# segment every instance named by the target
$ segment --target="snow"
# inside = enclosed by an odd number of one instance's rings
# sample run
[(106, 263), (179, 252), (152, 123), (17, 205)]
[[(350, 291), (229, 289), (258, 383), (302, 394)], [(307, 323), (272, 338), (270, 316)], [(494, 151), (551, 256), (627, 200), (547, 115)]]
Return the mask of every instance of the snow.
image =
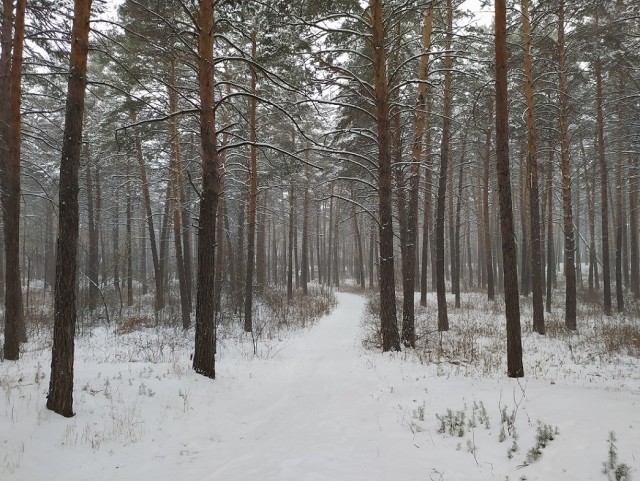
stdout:
[[(500, 375), (484, 375), (453, 359), (429, 364), (412, 352), (383, 354), (362, 347), (364, 298), (355, 294), (337, 293), (338, 308), (310, 328), (261, 342), (260, 356), (253, 356), (251, 339), (229, 338), (220, 345), (215, 382), (190, 370), (191, 335), (155, 327), (122, 336), (107, 328), (88, 329), (77, 341), (75, 405), (76, 416), (67, 420), (45, 409), (50, 353), (43, 334), (29, 344), (21, 361), (0, 363), (0, 479), (4, 481), (61, 480), (311, 480), (522, 480), (607, 480), (601, 465), (607, 459), (609, 431), (616, 432), (619, 463), (626, 463), (637, 478), (640, 467), (640, 386), (637, 361), (627, 358), (627, 367), (603, 368), (600, 376), (588, 375), (578, 369), (582, 362), (535, 370), (533, 366), (567, 356), (560, 345), (531, 334), (523, 342), (537, 357), (526, 360), (530, 377), (515, 381)], [(463, 437), (438, 432), (440, 423), (436, 417), (464, 410), (467, 421), (478, 416), (482, 404), (490, 421), (488, 430), (478, 418), (475, 427), (466, 427)], [(543, 450), (540, 459), (524, 467), (527, 451), (534, 446), (538, 421), (558, 429), (558, 435)], [(519, 449), (510, 460), (506, 454), (514, 438), (499, 441), (502, 411), (514, 418)], [(533, 345), (544, 344), (551, 347), (536, 351)]]

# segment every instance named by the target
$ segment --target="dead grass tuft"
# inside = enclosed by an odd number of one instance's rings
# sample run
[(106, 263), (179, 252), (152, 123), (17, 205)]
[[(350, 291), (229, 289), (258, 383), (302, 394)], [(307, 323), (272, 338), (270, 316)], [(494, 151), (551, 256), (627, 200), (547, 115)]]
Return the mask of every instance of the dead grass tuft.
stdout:
[(146, 316), (133, 316), (124, 319), (116, 329), (116, 333), (122, 335), (131, 333), (137, 331), (144, 329), (142, 328), (153, 327), (154, 325), (154, 320)]

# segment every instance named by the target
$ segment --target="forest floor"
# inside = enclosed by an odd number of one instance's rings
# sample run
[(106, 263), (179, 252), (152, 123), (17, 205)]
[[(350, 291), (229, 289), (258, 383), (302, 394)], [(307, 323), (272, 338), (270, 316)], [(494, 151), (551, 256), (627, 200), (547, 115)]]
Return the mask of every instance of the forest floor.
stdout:
[[(627, 469), (636, 480), (640, 475), (640, 363), (636, 357), (623, 355), (607, 358), (581, 351), (579, 342), (546, 339), (530, 333), (524, 336), (526, 377), (516, 381), (464, 358), (415, 351), (387, 354), (363, 347), (367, 313), (365, 297), (337, 292), (338, 307), (311, 327), (262, 340), (256, 357), (250, 337), (229, 337), (219, 345), (216, 381), (199, 376), (190, 369), (191, 335), (176, 330), (153, 328), (124, 333), (98, 326), (78, 338), (76, 362), (75, 418), (59, 417), (44, 408), (51, 352), (44, 336), (27, 344), (21, 361), (0, 363), (0, 481), (149, 480), (373, 481), (378, 480), (608, 480)], [(617, 438), (613, 449), (608, 441), (611, 430)], [(544, 350), (531, 347), (543, 344), (554, 346)], [(610, 463), (609, 474), (603, 472), (603, 462)]]

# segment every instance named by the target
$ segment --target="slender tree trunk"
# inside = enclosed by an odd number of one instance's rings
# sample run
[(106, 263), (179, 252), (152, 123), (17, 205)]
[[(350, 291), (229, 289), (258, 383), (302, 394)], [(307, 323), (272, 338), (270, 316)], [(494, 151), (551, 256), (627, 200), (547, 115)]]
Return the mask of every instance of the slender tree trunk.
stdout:
[[(5, 328), (4, 357), (8, 360), (17, 360), (19, 356), (19, 344), (26, 341), (20, 274), (20, 212), (21, 112), (21, 91), (25, 14), (26, 0), (18, 0), (15, 9), (15, 19), (12, 23), (13, 2), (4, 1), (4, 14), (2, 28), (2, 58), (0, 62), (0, 86), (4, 95), (8, 96), (8, 103), (4, 98), (0, 106), (0, 124), (4, 124), (0, 129), (0, 177), (2, 189), (2, 205), (4, 224), (4, 248)], [(13, 38), (11, 40), (11, 26), (15, 27)]]
[(295, 194), (294, 181), (295, 169), (294, 164), (292, 167), (292, 171), (290, 183), (289, 198), (289, 227), (288, 250), (287, 277), (287, 300), (289, 304), (292, 301), (293, 297), (293, 248), (295, 229), (294, 230), (295, 218)]
[(429, 260), (429, 252), (430, 246), (429, 239), (430, 231), (429, 233), (430, 218), (432, 199), (432, 183), (433, 179), (432, 170), (433, 165), (431, 153), (431, 133), (430, 118), (432, 103), (432, 97), (430, 93), (427, 93), (425, 109), (425, 140), (424, 144), (425, 160), (425, 181), (423, 213), (422, 259), (421, 278), (421, 291), (420, 306), (426, 306), (428, 285), (427, 284), (427, 279)]
[[(216, 246), (215, 257), (216, 261), (215, 266), (216, 270), (214, 299), (216, 312), (221, 311), (222, 295), (223, 285), (227, 276), (226, 274), (228, 270), (231, 281), (231, 293), (235, 289), (236, 283), (232, 247), (225, 195), (226, 189), (226, 182), (224, 174), (220, 179), (220, 188), (221, 194), (218, 200), (217, 214), (218, 220), (216, 224)], [(228, 144), (229, 138), (228, 130), (225, 129), (222, 135), (222, 150), (219, 155), (218, 160), (223, 173), (226, 167), (227, 151), (224, 147)], [(222, 125), (225, 126), (229, 124), (230, 120), (230, 116), (227, 110), (223, 111)], [(228, 93), (231, 87), (227, 87)], [(225, 250), (225, 243), (227, 247)]]
[(262, 195), (262, 205), (259, 214), (259, 220), (257, 228), (257, 248), (256, 271), (256, 278), (257, 288), (259, 292), (262, 292), (267, 282), (267, 265), (266, 261), (267, 257), (266, 240), (266, 212), (268, 201), (268, 195), (266, 191)]
[[(257, 150), (256, 144), (257, 136), (257, 122), (256, 118), (257, 110), (257, 74), (255, 68), (251, 67), (251, 81), (249, 103), (250, 156), (249, 206), (248, 218), (247, 245), (247, 258), (245, 284), (244, 313), (244, 332), (252, 332), (253, 328), (252, 308), (253, 306), (253, 284), (255, 261), (255, 246), (256, 224), (257, 200), (258, 189)], [(255, 27), (251, 34), (252, 54), (252, 59), (256, 59), (257, 55), (257, 32)]]
[(452, 104), (452, 71), (453, 59), (451, 55), (453, 11), (452, 0), (447, 0), (447, 30), (445, 44), (445, 54), (444, 65), (445, 70), (444, 77), (444, 90), (443, 121), (441, 147), (441, 157), (438, 187), (436, 225), (436, 272), (438, 315), (438, 331), (445, 331), (449, 329), (447, 310), (445, 283), (445, 241), (444, 237), (445, 225), (445, 209), (448, 169), (450, 162), (450, 147)]
[(558, 42), (559, 76), (560, 116), (561, 169), (562, 175), (562, 184), (564, 223), (565, 253), (565, 276), (566, 280), (565, 301), (565, 322), (567, 329), (576, 330), (576, 279), (574, 255), (575, 247), (572, 209), (571, 174), (569, 156), (568, 111), (568, 95), (566, 83), (566, 63), (564, 41), (564, 0), (560, 0), (558, 15)]
[(583, 140), (580, 139), (581, 156), (583, 163), (584, 175), (586, 187), (586, 196), (588, 216), (589, 244), (589, 259), (588, 282), (588, 288), (589, 292), (593, 292), (594, 288), (594, 268), (597, 261), (595, 249), (595, 179), (591, 176), (588, 168), (587, 161)]
[[(364, 290), (365, 287), (365, 281), (364, 264), (362, 240), (361, 233), (358, 221), (356, 206), (355, 202), (352, 206), (352, 212), (354, 231), (356, 248), (357, 252), (356, 268), (355, 270), (357, 282)], [(351, 188), (351, 195), (353, 200), (355, 201), (355, 195), (352, 183)]]
[[(617, 109), (616, 136), (616, 220), (616, 252), (615, 256), (616, 270), (616, 288), (617, 312), (624, 312), (623, 275), (623, 226), (625, 222), (623, 209), (622, 158), (622, 109), (619, 101)], [(619, 78), (619, 97), (624, 98), (624, 90), (622, 81), (622, 77)]]
[(96, 198), (96, 225), (98, 232), (100, 250), (99, 261), (101, 273), (101, 284), (106, 287), (108, 274), (107, 271), (107, 262), (106, 243), (103, 229), (102, 228), (102, 186), (99, 165), (96, 165), (95, 174)]
[(524, 171), (528, 168), (525, 166), (526, 160), (522, 154), (520, 158), (519, 174), (520, 178), (520, 219), (522, 239), (521, 246), (520, 295), (527, 297), (530, 291), (530, 263), (531, 259), (528, 247), (530, 240), (529, 234), (527, 196), (528, 198), (527, 179), (528, 175)]
[(396, 307), (393, 236), (392, 197), (391, 166), (391, 137), (388, 83), (386, 69), (386, 58), (382, 0), (369, 0), (371, 19), (371, 52), (373, 64), (375, 95), (374, 101), (377, 124), (378, 162), (379, 226), (380, 252), (380, 317), (383, 346), (383, 351), (400, 351), (400, 336), (398, 331)]
[(555, 255), (553, 229), (553, 175), (554, 149), (552, 144), (549, 148), (548, 161), (548, 172), (546, 182), (547, 208), (547, 269), (546, 302), (546, 312), (551, 313), (552, 289), (555, 283)]
[[(609, 197), (608, 190), (607, 169), (605, 153), (604, 136), (604, 123), (602, 85), (601, 61), (598, 56), (595, 61), (596, 91), (596, 125), (598, 152), (598, 161), (600, 169), (601, 199), (601, 227), (602, 249), (602, 272), (604, 303), (604, 311), (605, 315), (611, 315), (611, 292), (610, 269), (609, 238), (609, 210), (608, 203)], [(597, 27), (598, 17), (596, 14), (596, 29)]]
[(74, 6), (74, 15), (71, 36), (70, 74), (68, 84), (59, 184), (59, 223), (56, 262), (56, 273), (54, 315), (54, 325), (50, 382), (46, 406), (51, 410), (66, 417), (73, 417), (74, 343), (76, 319), (76, 287), (77, 246), (79, 226), (78, 187), (78, 174), (81, 150), (85, 93), (91, 0), (76, 0)]
[(133, 306), (133, 279), (132, 256), (132, 206), (131, 191), (130, 168), (129, 160), (127, 160), (126, 174), (127, 178), (126, 197), (126, 234), (125, 247), (126, 267), (127, 289), (127, 306)]
[(195, 347), (193, 359), (193, 367), (196, 372), (210, 378), (215, 378), (215, 301), (214, 297), (215, 271), (215, 255), (217, 206), (221, 193), (221, 172), (216, 144), (216, 129), (213, 91), (214, 93), (214, 0), (200, 0), (198, 16), (198, 52), (199, 56), (198, 73), (200, 104), (200, 116), (202, 159), (202, 187), (200, 203), (198, 255), (198, 272), (196, 312)]
[(303, 295), (307, 295), (308, 291), (307, 285), (309, 280), (309, 199), (309, 178), (310, 174), (308, 166), (305, 166), (304, 194), (303, 201), (303, 215), (302, 238), (302, 243), (301, 248), (302, 252), (301, 265), (301, 282)]
[[(151, 201), (145, 161), (143, 156), (142, 145), (138, 132), (134, 130), (136, 153), (140, 174), (143, 193), (144, 208), (145, 210), (149, 236), (149, 241), (152, 255), (152, 259), (154, 271), (155, 289), (155, 306), (156, 313), (165, 307), (164, 292), (162, 286), (162, 276), (159, 259), (153, 215), (151, 205)], [(136, 115), (134, 111), (131, 112), (131, 122), (136, 123)]]
[(93, 184), (91, 164), (89, 157), (87, 155), (87, 167), (86, 180), (87, 202), (88, 226), (89, 254), (89, 263), (88, 267), (89, 281), (89, 299), (88, 306), (90, 313), (96, 309), (99, 292), (98, 284), (99, 280), (98, 234), (95, 220), (94, 203)]
[(120, 262), (121, 256), (119, 242), (119, 208), (118, 203), (114, 205), (113, 219), (112, 242), (113, 264), (114, 273), (113, 280), (114, 286), (118, 294), (121, 310), (123, 306), (120, 282)]
[(337, 288), (339, 287), (340, 275), (340, 271), (339, 267), (340, 263), (340, 238), (339, 234), (340, 218), (340, 214), (341, 212), (339, 208), (338, 199), (336, 199), (335, 212), (335, 220), (333, 240), (333, 250), (334, 254), (333, 259), (333, 285)]
[[(181, 173), (181, 165), (180, 142), (178, 124), (178, 118), (174, 115), (170, 120), (169, 130), (170, 134), (170, 174), (168, 183), (171, 193), (167, 199), (167, 204), (171, 201), (173, 205), (172, 220), (174, 239), (174, 247), (176, 255), (176, 269), (178, 276), (180, 299), (182, 327), (186, 330), (190, 325), (191, 304), (184, 257), (182, 215), (184, 203), (183, 179)], [(178, 111), (178, 99), (175, 87), (175, 59), (171, 57), (170, 62), (167, 88), (169, 100), (169, 108), (172, 113)]]
[(460, 309), (461, 305), (460, 283), (461, 273), (461, 246), (460, 237), (461, 215), (463, 188), (464, 168), (466, 147), (467, 131), (465, 128), (462, 141), (462, 152), (460, 160), (459, 173), (457, 191), (457, 199), (455, 219), (454, 246), (455, 269), (452, 273), (452, 278), (453, 290), (455, 297), (455, 307)]
[[(45, 286), (53, 291), (55, 284), (55, 265), (54, 228), (53, 221), (54, 217), (53, 202), (52, 200), (46, 199), (46, 211), (45, 228), (46, 232), (45, 237), (45, 265), (44, 269), (45, 281)], [(97, 282), (97, 260), (96, 262), (96, 284)], [(1, 292), (4, 292), (4, 286), (2, 286)], [(4, 256), (0, 255), (0, 260), (2, 260)], [(97, 244), (96, 246), (96, 258), (97, 256)], [(97, 243), (97, 233), (96, 235), (96, 245)], [(4, 271), (0, 268), (0, 272)]]
[[(489, 174), (491, 151), (491, 130), (487, 129), (486, 133), (485, 144), (483, 176), (484, 189), (483, 190), (483, 215), (484, 227), (483, 231), (484, 237), (484, 254), (486, 266), (487, 290), (487, 295), (489, 300), (495, 299), (495, 286), (490, 223), (489, 198)], [(493, 99), (491, 96), (488, 101), (488, 121), (487, 125), (490, 125), (493, 119)]]
[(628, 158), (630, 186), (629, 187), (629, 206), (630, 250), (630, 289), (635, 299), (640, 299), (640, 252), (638, 238), (638, 177), (640, 173), (638, 166), (638, 154), (629, 153)]
[(169, 179), (167, 182), (165, 193), (165, 200), (163, 208), (162, 219), (160, 231), (159, 254), (159, 263), (161, 275), (161, 285), (162, 295), (164, 299), (166, 286), (168, 285), (168, 276), (169, 272), (168, 265), (168, 255), (170, 236), (170, 230), (172, 219), (171, 205), (174, 199), (172, 199), (172, 183)]
[(522, 353), (518, 291), (517, 258), (513, 221), (509, 164), (508, 116), (507, 77), (506, 4), (506, 0), (495, 0), (495, 7), (496, 91), (496, 142), (498, 185), (499, 192), (503, 261), (505, 303), (507, 327), (507, 365), (509, 377), (524, 377), (524, 371), (522, 361)]

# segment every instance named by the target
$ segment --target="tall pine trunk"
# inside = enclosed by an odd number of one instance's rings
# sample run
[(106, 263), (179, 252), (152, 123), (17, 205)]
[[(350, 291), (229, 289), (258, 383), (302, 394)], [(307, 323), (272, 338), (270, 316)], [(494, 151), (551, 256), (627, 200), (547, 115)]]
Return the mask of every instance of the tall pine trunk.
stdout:
[[(595, 61), (596, 91), (596, 121), (597, 147), (598, 164), (600, 168), (601, 214), (602, 263), (603, 298), (605, 315), (611, 315), (611, 291), (610, 268), (609, 239), (609, 196), (608, 189), (607, 168), (605, 155), (604, 134), (604, 124), (602, 84), (602, 70), (601, 61), (598, 56)], [(598, 25), (598, 16), (596, 13), (596, 29)]]
[[(4, 1), (4, 12), (2, 28), (2, 57), (0, 65), (0, 86), (5, 98), (0, 105), (0, 145), (0, 184), (2, 188), (2, 205), (4, 225), (4, 250), (5, 328), (4, 357), (8, 360), (17, 360), (19, 356), (19, 343), (26, 341), (20, 274), (20, 206), (21, 116), (20, 112), (25, 14), (26, 0), (18, 0), (15, 9), (15, 18), (12, 22), (13, 2)], [(13, 38), (11, 40), (11, 26), (15, 27)]]
[(531, 229), (531, 266), (533, 322), (533, 331), (541, 334), (545, 334), (544, 318), (542, 268), (540, 209), (540, 201), (537, 158), (537, 138), (533, 79), (531, 33), (530, 35), (531, 26), (529, 10), (529, 0), (521, 0), (522, 12), (524, 55), (525, 95), (527, 104), (527, 157), (529, 192), (530, 225)]
[(452, 70), (453, 59), (451, 54), (453, 13), (452, 0), (447, 0), (447, 30), (445, 43), (444, 76), (444, 88), (443, 121), (441, 145), (441, 157), (438, 184), (436, 224), (436, 281), (438, 316), (438, 331), (445, 331), (449, 329), (447, 310), (445, 282), (445, 210), (448, 170), (450, 163), (451, 123), (452, 107)]
[(202, 162), (202, 186), (200, 202), (199, 224), (198, 260), (195, 343), (193, 367), (196, 372), (210, 378), (215, 378), (215, 300), (214, 296), (215, 274), (215, 255), (217, 206), (221, 193), (221, 172), (216, 144), (216, 128), (214, 104), (214, 0), (200, 0), (198, 16), (198, 77), (200, 104), (200, 119)]
[[(251, 88), (249, 100), (250, 160), (249, 203), (247, 241), (247, 258), (245, 284), (244, 313), (244, 332), (252, 332), (253, 328), (252, 310), (253, 306), (253, 285), (255, 262), (255, 247), (256, 225), (257, 199), (258, 190), (257, 151), (256, 143), (257, 137), (257, 121), (256, 117), (257, 111), (257, 74), (255, 68), (251, 67)], [(252, 59), (256, 60), (257, 50), (257, 32), (255, 28), (251, 33), (252, 51)]]
[(574, 256), (575, 252), (574, 230), (572, 209), (571, 176), (569, 153), (568, 110), (568, 95), (566, 83), (566, 58), (564, 42), (564, 15), (565, 11), (564, 0), (560, 0), (558, 12), (558, 47), (559, 71), (560, 123), (561, 162), (564, 236), (565, 248), (565, 277), (566, 281), (565, 296), (565, 322), (567, 329), (576, 330), (576, 277)]
[(496, 144), (497, 166), (500, 212), (500, 224), (502, 240), (504, 287), (507, 333), (507, 369), (509, 377), (524, 377), (524, 371), (522, 361), (522, 353), (517, 268), (517, 257), (513, 219), (511, 193), (511, 184), (509, 168), (509, 149), (507, 72), (508, 68), (507, 51), (506, 20), (506, 0), (495, 0), (495, 40), (496, 62)]
[(382, 337), (383, 351), (400, 351), (400, 338), (397, 323), (394, 262), (394, 245), (392, 206), (391, 158), (391, 137), (388, 83), (386, 70), (385, 27), (383, 16), (382, 0), (369, 0), (371, 12), (371, 53), (373, 64), (375, 117), (377, 122), (378, 163), (379, 225), (380, 257), (379, 269), (380, 275), (380, 317)]
[(89, 42), (91, 0), (75, 0), (71, 39), (70, 72), (68, 84), (59, 184), (59, 223), (56, 262), (56, 274), (54, 312), (54, 325), (50, 382), (46, 406), (51, 410), (66, 417), (73, 417), (74, 343), (74, 338), (77, 314), (76, 309), (76, 293), (77, 247), (79, 224), (78, 192), (79, 188), (78, 174), (82, 141), (88, 48)]

